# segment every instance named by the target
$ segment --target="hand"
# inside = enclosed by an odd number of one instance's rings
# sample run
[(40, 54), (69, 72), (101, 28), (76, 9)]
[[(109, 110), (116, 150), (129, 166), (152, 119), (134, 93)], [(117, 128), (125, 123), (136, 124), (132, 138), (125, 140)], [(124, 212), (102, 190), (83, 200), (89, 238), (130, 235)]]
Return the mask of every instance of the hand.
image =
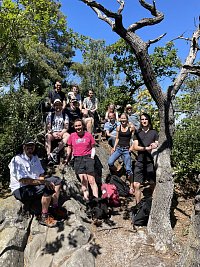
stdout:
[(147, 147), (145, 147), (146, 152), (147, 151), (151, 151), (152, 149), (151, 145)]
[(152, 149), (156, 149), (158, 146), (158, 144), (154, 142), (155, 143), (151, 143), (151, 147)]
[(44, 183), (45, 185), (48, 189), (55, 190), (55, 186), (53, 182), (50, 182), (46, 180), (44, 180)]

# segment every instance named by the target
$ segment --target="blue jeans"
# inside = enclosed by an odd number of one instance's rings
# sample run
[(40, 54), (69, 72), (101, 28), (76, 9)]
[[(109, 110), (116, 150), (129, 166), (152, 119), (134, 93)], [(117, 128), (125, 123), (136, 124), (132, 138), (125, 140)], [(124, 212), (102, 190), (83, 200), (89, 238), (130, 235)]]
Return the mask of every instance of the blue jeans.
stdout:
[(121, 156), (125, 165), (126, 171), (126, 172), (128, 175), (132, 174), (132, 163), (131, 156), (129, 150), (129, 148), (125, 147), (126, 148), (121, 147), (117, 147), (114, 153), (109, 157), (108, 162), (109, 167), (110, 167), (114, 166), (114, 162)]

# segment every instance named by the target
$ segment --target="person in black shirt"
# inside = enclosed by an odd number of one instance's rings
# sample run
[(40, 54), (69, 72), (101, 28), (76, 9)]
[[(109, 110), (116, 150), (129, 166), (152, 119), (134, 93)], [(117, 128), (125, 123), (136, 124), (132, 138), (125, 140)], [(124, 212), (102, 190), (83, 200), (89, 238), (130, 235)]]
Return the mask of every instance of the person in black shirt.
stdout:
[(69, 128), (68, 132), (71, 134), (73, 132), (75, 132), (74, 125), (75, 120), (78, 119), (82, 119), (82, 114), (80, 109), (79, 106), (78, 108), (79, 104), (76, 98), (74, 97), (72, 97), (69, 102), (69, 107), (66, 108), (65, 111), (69, 118)]
[(66, 106), (66, 98), (65, 94), (62, 90), (62, 86), (60, 82), (58, 81), (56, 81), (55, 86), (53, 91), (50, 91), (48, 96), (50, 105), (51, 105), (51, 109), (53, 110), (53, 104), (56, 99), (60, 99), (63, 105), (63, 107), (62, 105), (63, 111)]
[(158, 146), (158, 134), (156, 130), (152, 129), (152, 125), (150, 116), (148, 114), (144, 113), (143, 113), (140, 118), (140, 122), (141, 124), (140, 129), (136, 132), (135, 132), (133, 145), (132, 145), (130, 150), (134, 150), (138, 151), (138, 157), (135, 165), (134, 174), (134, 184), (136, 203), (139, 203), (141, 199), (141, 192), (140, 188), (141, 184), (145, 182), (146, 180), (150, 182), (152, 189), (154, 189), (156, 179), (156, 175), (155, 171), (153, 158), (151, 154), (152, 150), (152, 149), (156, 149)]

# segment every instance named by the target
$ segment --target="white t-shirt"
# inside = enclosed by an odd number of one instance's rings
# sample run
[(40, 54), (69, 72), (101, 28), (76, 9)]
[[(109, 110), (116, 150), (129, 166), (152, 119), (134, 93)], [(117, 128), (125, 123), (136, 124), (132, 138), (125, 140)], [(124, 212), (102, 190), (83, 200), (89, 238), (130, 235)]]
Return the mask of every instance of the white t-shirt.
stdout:
[[(64, 123), (67, 124), (69, 124), (69, 118), (67, 114), (65, 114), (65, 120), (63, 119), (63, 115), (62, 113), (58, 115), (56, 114), (54, 114), (54, 115), (51, 127), (52, 132), (61, 132), (64, 128)], [(46, 122), (48, 124), (46, 125), (51, 124), (51, 119), (52, 121), (51, 115), (52, 117), (51, 112), (47, 115)]]
[(31, 160), (25, 153), (23, 153), (12, 158), (12, 159), (8, 166), (10, 170), (10, 187), (12, 192), (13, 192), (23, 186), (25, 186), (25, 185), (19, 182), (20, 179), (25, 178), (37, 179), (38, 178), (40, 174), (44, 173), (44, 170), (39, 159), (37, 155), (33, 156), (32, 156)]

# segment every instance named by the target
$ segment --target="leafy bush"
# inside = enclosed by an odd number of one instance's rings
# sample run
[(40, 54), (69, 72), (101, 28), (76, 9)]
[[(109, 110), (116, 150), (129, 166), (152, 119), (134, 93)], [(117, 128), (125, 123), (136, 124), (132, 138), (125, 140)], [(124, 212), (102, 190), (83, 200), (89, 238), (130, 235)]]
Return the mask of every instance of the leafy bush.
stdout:
[(189, 179), (190, 184), (195, 184), (197, 183), (195, 179), (200, 172), (200, 116), (194, 116), (191, 118), (187, 118), (182, 120), (181, 124), (178, 125), (174, 136), (174, 142), (172, 154), (172, 163), (174, 167), (175, 177), (177, 182), (181, 185), (185, 185)]
[(1, 117), (0, 140), (0, 182), (5, 185), (9, 180), (9, 173), (8, 164), (13, 156), (16, 155), (17, 152), (24, 139), (29, 136), (35, 137), (35, 133), (38, 133), (42, 128), (41, 121), (42, 117), (39, 110), (39, 106), (40, 98), (34, 93), (30, 93), (24, 89), (20, 89), (17, 91), (12, 90), (7, 93), (1, 94), (0, 99), (0, 113)]

